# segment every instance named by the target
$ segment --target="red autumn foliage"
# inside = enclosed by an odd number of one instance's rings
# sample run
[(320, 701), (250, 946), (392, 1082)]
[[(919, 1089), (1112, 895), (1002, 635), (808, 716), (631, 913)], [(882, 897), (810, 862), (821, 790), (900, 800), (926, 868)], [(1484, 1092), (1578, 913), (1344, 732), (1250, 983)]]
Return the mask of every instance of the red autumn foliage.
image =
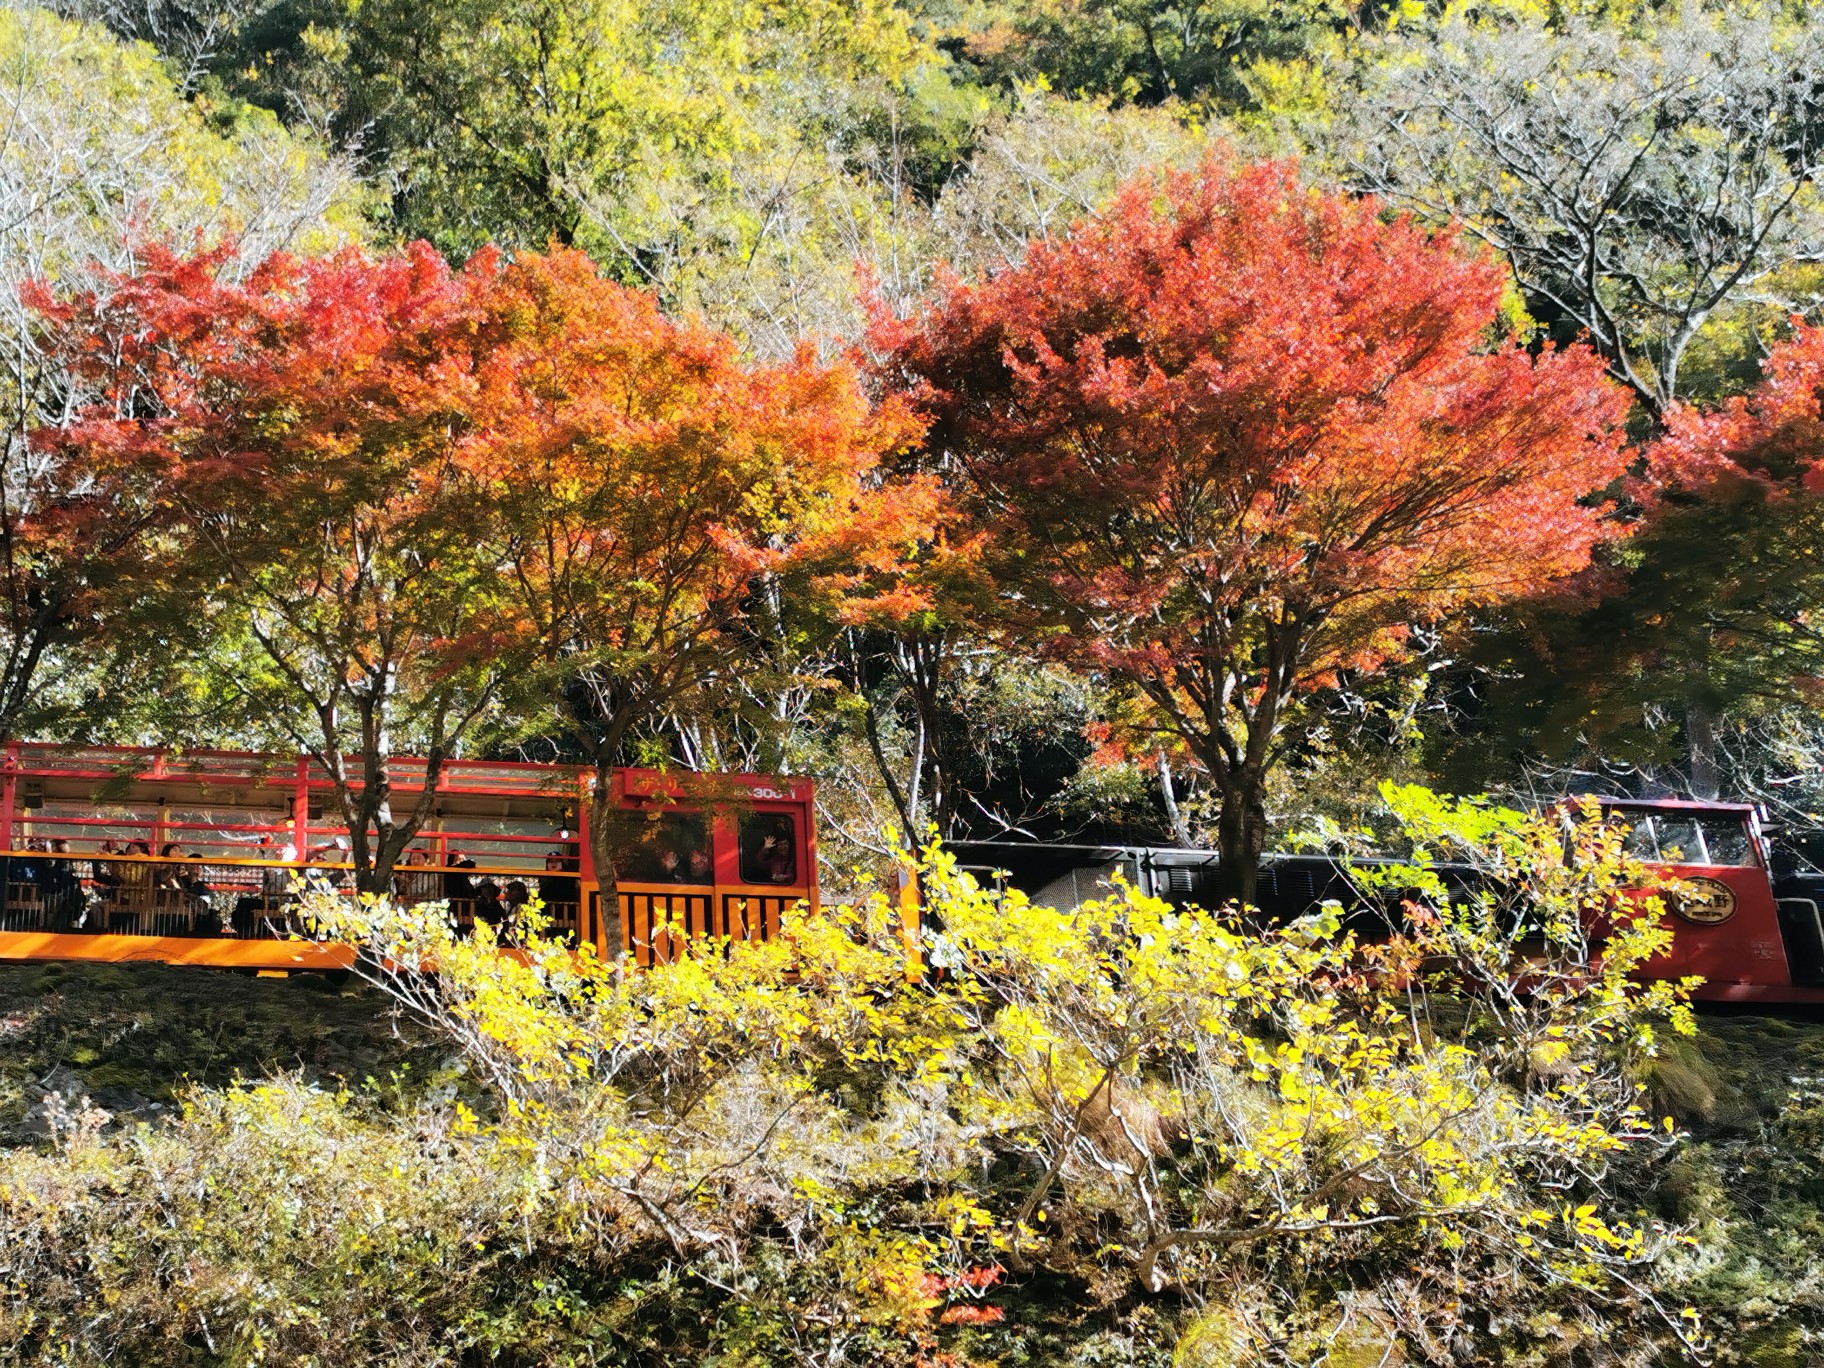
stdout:
[[(152, 449), (99, 447), (86, 459), (71, 459), (58, 443), (58, 428), (91, 412), (82, 386), (96, 370), (113, 365), (115, 348), (130, 356), (143, 349), (138, 338), (98, 333), (74, 356), (58, 354), (64, 338), (54, 318), (42, 319), (33, 351), (17, 358), (78, 386), (65, 395), (69, 407), (22, 440), (0, 442), (0, 735), (15, 736), (35, 725), (57, 725), (56, 681), (115, 654), (120, 638), (106, 629), (162, 569), (157, 539), (169, 519), (164, 454)], [(22, 291), (27, 302), (60, 311), (44, 288), (28, 282)], [(227, 254), (218, 253), (197, 263), (203, 273)], [(133, 402), (130, 388), (121, 402)]]
[(1035, 244), (1025, 263), (974, 286), (949, 281), (926, 311), (906, 322), (877, 316), (871, 335), (879, 375), (930, 417), (925, 454), (967, 500), (1003, 585), (999, 624), (1069, 661), (1109, 672), (1142, 690), (1159, 727), (1183, 739), (1222, 799), (1219, 842), (1236, 894), (1247, 896), (1264, 833), (1263, 777), (1286, 743), (1282, 730), (1302, 691), (1398, 656), (1410, 626), (1461, 607), (1529, 592), (1583, 567), (1607, 525), (1585, 497), (1622, 475), (1624, 398), (1585, 347), (1528, 351), (1501, 326), (1502, 268), (1404, 219), (1386, 222), (1374, 201), (1306, 190), (1290, 164), (1232, 167), (1213, 160), (1198, 173), (1139, 180), (1063, 241)]
[(1763, 367), (1763, 380), (1753, 392), (1733, 398), (1713, 412), (1680, 405), (1666, 415), (1664, 435), (1652, 450), (1649, 469), (1655, 483), (1713, 497), (1741, 491), (1772, 495), (1800, 490), (1824, 493), (1824, 329), (1795, 322), (1794, 336), (1772, 350)]
[(455, 461), (464, 446), (481, 439), (477, 376), (489, 349), (480, 328), (499, 263), (486, 254), (456, 273), (423, 245), (379, 259), (351, 249), (316, 261), (275, 255), (238, 282), (226, 274), (227, 253), (186, 258), (153, 248), (142, 271), (61, 300), (34, 292), (47, 337), (92, 400), (69, 426), (35, 433), (35, 443), (58, 463), (78, 470), (157, 469), (166, 510), (163, 577), (141, 585), (147, 600), (163, 598), (171, 623), (213, 612), (221, 640), (195, 642), (200, 651), (241, 652), (226, 670), (254, 725), (304, 744), (335, 779), (362, 885), (377, 887), (432, 808), (428, 791), (396, 813), (387, 779), (392, 747), (402, 739), (427, 757), (431, 780), (504, 678), (493, 659), (516, 633), (482, 592), (488, 537), (477, 534), (478, 501)]
[(353, 248), (315, 261), (274, 254), (240, 283), (225, 277), (226, 250), (187, 258), (153, 246), (144, 249), (147, 266), (135, 275), (108, 276), (95, 287), (60, 299), (36, 284), (24, 292), (44, 323), (46, 341), (92, 392), (79, 421), (35, 434), (41, 446), (94, 461), (132, 455), (163, 462), (166, 473), (200, 488), (226, 482), (238, 491), (310, 471), (320, 461), (345, 461), (345, 473), (360, 473), (360, 454), (421, 452), (445, 444), (474, 392), (479, 306), (497, 272), (498, 258), (484, 253), (456, 274), (425, 244), (415, 244), (403, 254), (375, 259)]
[[(241, 672), (269, 724), (298, 736), (341, 779), (345, 755), (362, 757), (342, 792), (362, 882), (381, 888), (393, 861), (431, 810), (429, 790), (410, 812), (392, 812), (386, 779), (389, 748), (405, 739), (435, 768), (507, 687), (557, 701), (606, 776), (630, 730), (684, 704), (768, 644), (756, 611), (787, 596), (833, 617), (897, 615), (924, 603), (897, 570), (932, 526), (940, 492), (932, 479), (886, 480), (878, 461), (917, 430), (902, 405), (871, 406), (853, 370), (801, 356), (780, 366), (746, 364), (729, 337), (663, 317), (652, 298), (605, 280), (581, 253), (479, 255), (458, 272), (419, 243), (399, 255), (269, 259), (240, 283), (226, 277), (224, 255), (190, 258), (153, 250), (146, 270), (65, 300), (36, 292), (47, 339), (88, 388), (92, 401), (69, 427), (37, 434), (39, 445), (70, 469), (149, 471), (168, 515), (171, 601), (235, 607), (231, 620), (268, 668)], [(610, 878), (612, 850), (596, 845), (597, 868)]]
[(938, 1317), (939, 1323), (946, 1325), (982, 1325), (998, 1323), (1006, 1318), (1004, 1309), (981, 1301), (1004, 1277), (1005, 1270), (999, 1263), (972, 1267), (955, 1274), (943, 1275), (928, 1273), (923, 1276), (921, 1290), (927, 1298), (948, 1303)]

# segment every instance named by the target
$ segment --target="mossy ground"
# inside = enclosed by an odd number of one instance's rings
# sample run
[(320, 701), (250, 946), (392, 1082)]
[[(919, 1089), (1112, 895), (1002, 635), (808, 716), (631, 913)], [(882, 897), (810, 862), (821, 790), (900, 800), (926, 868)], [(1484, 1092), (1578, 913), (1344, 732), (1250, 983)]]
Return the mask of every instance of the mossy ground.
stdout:
[(1684, 1126), (1692, 1137), (1640, 1198), (1651, 1212), (1690, 1224), (1698, 1241), (1686, 1268), (1682, 1296), (1701, 1311), (1714, 1336), (1717, 1364), (1785, 1368), (1824, 1363), (1824, 1013), (1810, 1011), (1755, 1015), (1707, 1009), (1695, 1039), (1668, 1039), (1647, 1080), (1654, 1104)]
[(79, 1088), (123, 1120), (150, 1119), (176, 1105), (186, 1085), (214, 1085), (293, 1072), (325, 1085), (429, 1087), (443, 1070), (442, 1052), (410, 1022), (398, 1019), (383, 996), (357, 981), (339, 983), (318, 974), (264, 980), (232, 972), (142, 965), (53, 964), (0, 966), (0, 1141), (33, 1139), (28, 1119), (47, 1087)]

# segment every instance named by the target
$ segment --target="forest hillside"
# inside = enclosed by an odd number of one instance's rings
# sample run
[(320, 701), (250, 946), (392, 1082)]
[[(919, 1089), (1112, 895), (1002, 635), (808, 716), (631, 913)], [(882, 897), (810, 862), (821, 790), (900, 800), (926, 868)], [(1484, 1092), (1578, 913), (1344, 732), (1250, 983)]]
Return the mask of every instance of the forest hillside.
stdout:
[[(1809, 1016), (1693, 1007), (1700, 932), (1774, 1001), (1813, 997), (1792, 881), (1824, 880), (1824, 26), (1809, 0), (61, 0), (0, 3), (0, 823), (0, 1239), (0, 1359), (63, 1364), (1801, 1364), (1823, 1359), (1824, 1037)], [(1108, 879), (1053, 908), (953, 855), (976, 842), (1167, 847), (1211, 855), (1194, 899)], [(446, 832), (464, 766), (552, 765), (543, 803), (519, 866), (467, 876)], [(773, 899), (756, 936), (669, 922), (668, 881), (717, 899), (716, 859)], [(298, 779), (286, 818), (225, 816), (220, 754), (278, 756)], [(252, 970), (261, 944), (302, 946), (336, 973), (259, 977), (157, 966), (174, 940)], [(158, 785), (190, 765), (197, 808), (119, 767), (76, 795), (58, 757), (146, 747)], [(1734, 857), (1618, 805), (1728, 799)], [(1337, 897), (1274, 910), (1273, 851), (1322, 856)], [(1753, 940), (1718, 872), (1761, 881), (1769, 938)], [(675, 796), (701, 802), (692, 838), (658, 849)], [(749, 842), (739, 805), (805, 804)]]

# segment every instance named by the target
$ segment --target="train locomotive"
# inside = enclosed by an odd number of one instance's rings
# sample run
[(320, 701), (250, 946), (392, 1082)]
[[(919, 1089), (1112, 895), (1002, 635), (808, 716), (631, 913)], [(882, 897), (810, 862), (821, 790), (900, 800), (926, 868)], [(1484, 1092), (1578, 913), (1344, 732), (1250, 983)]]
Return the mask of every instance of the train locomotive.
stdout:
[[(1672, 950), (1645, 968), (1653, 978), (1702, 977), (1694, 997), (1701, 1001), (1824, 1005), (1824, 875), (1795, 844), (1778, 840), (1756, 805), (1713, 801), (1604, 799), (1602, 805), (1630, 825), (1630, 853), (1682, 884), (1686, 895), (1670, 900), (1665, 922), (1673, 932)], [(1001, 881), (1041, 903), (1065, 908), (1104, 894), (1117, 871), (1138, 890), (1180, 906), (1217, 906), (1217, 857), (1213, 852), (1170, 847), (965, 841), (950, 846), (962, 869), (985, 882)], [(1348, 905), (1356, 896), (1340, 860), (1329, 855), (1272, 853), (1263, 858), (1255, 904), (1266, 919), (1294, 918), (1331, 899)]]

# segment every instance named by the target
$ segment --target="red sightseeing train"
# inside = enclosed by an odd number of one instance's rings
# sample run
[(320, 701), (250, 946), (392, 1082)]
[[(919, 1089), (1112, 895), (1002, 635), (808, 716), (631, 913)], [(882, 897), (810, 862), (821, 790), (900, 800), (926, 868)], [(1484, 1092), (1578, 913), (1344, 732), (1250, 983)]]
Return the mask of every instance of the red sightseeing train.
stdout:
[[(158, 961), (278, 972), (349, 967), (350, 951), (301, 936), (294, 911), (300, 886), (347, 891), (353, 882), (332, 780), (308, 758), (221, 751), (174, 751), (13, 743), (0, 756), (0, 960)], [(616, 878), (621, 941), (642, 964), (670, 954), (666, 926), (676, 924), (696, 935), (767, 940), (796, 905), (817, 902), (812, 787), (807, 779), (744, 775), (700, 776), (620, 769), (612, 790), (628, 821)], [(445, 900), (460, 922), (508, 920), (515, 906), (537, 895), (558, 932), (605, 949), (610, 939), (588, 845), (573, 829), (589, 793), (589, 772), (574, 766), (452, 760), (439, 780), (433, 817), (394, 872), (396, 895), (415, 902)], [(402, 802), (423, 792), (424, 761), (399, 757), (389, 773)]]
[(1684, 892), (1668, 899), (1667, 923), (1675, 933), (1669, 955), (1648, 965), (1645, 972), (1655, 978), (1703, 977), (1694, 997), (1711, 1001), (1808, 1004), (1824, 1003), (1824, 874), (1773, 842), (1755, 805), (1737, 803), (1655, 800), (1604, 803), (1631, 824), (1631, 853), (1677, 880)]
[[(347, 891), (353, 883), (330, 776), (307, 758), (220, 751), (174, 751), (11, 743), (0, 755), (0, 960), (158, 961), (278, 972), (349, 967), (350, 951), (302, 936), (293, 911), (300, 886)], [(817, 904), (812, 782), (802, 778), (684, 775), (621, 769), (612, 790), (628, 821), (616, 872), (620, 942), (643, 965), (671, 955), (667, 926), (733, 940), (773, 938), (793, 907)], [(1650, 968), (1657, 977), (1703, 976), (1700, 1000), (1824, 1004), (1824, 875), (1772, 842), (1755, 807), (1737, 803), (1613, 800), (1632, 827), (1633, 853), (1676, 878), (1687, 891), (1667, 913), (1675, 934), (1672, 954)], [(572, 828), (588, 796), (589, 772), (574, 766), (452, 760), (440, 778), (434, 814), (394, 873), (396, 895), (414, 902), (446, 900), (458, 922), (507, 920), (515, 905), (537, 895), (558, 932), (606, 949), (611, 937), (587, 843)], [(1116, 868), (1141, 890), (1184, 904), (1210, 901), (1216, 857), (1211, 852), (1163, 848), (964, 841), (954, 847), (963, 868), (1007, 879), (1038, 899), (1066, 907), (1098, 893)], [(1298, 915), (1325, 898), (1350, 898), (1341, 868), (1324, 856), (1269, 855), (1263, 863), (1257, 902), (1268, 916)], [(422, 790), (424, 761), (400, 757), (390, 776), (403, 800)]]

